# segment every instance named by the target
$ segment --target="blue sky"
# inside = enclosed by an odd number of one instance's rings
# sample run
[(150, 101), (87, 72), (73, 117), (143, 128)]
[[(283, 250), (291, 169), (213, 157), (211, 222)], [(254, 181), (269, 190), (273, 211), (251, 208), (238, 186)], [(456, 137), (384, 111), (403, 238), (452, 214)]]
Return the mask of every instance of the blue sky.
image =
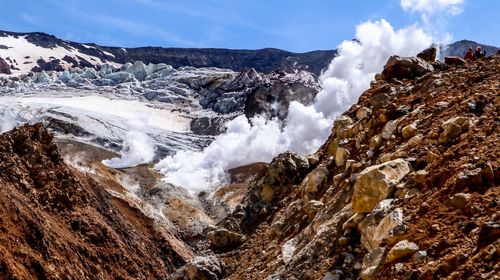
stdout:
[[(364, 21), (385, 18), (397, 28), (422, 21), (420, 15), (415, 12), (404, 12), (399, 0), (210, 0), (23, 0), (1, 0), (0, 15), (0, 30), (26, 32), (38, 31), (48, 33), (64, 39), (81, 42), (93, 42), (104, 45), (132, 47), (143, 46), (186, 47), (212, 47), (250, 49), (273, 47), (299, 52), (321, 49), (333, 49), (343, 40), (353, 38), (356, 25)], [(441, 16), (432, 22), (439, 22), (439, 27), (434, 30), (451, 32), (455, 41), (465, 38), (500, 47), (499, 24), (500, 0), (465, 0), (462, 13), (455, 16)]]

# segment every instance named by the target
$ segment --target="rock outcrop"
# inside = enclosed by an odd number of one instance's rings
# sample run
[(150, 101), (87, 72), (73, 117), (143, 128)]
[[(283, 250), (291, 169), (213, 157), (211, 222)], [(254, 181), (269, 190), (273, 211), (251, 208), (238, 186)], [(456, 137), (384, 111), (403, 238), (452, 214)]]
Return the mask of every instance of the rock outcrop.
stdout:
[(0, 74), (11, 74), (11, 70), (9, 65), (4, 59), (0, 57)]

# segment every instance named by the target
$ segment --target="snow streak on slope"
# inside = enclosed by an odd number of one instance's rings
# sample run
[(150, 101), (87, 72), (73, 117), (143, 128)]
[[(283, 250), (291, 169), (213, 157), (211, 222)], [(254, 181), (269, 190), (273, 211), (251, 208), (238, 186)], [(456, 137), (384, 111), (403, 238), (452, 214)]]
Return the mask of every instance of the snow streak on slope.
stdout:
[(363, 23), (357, 27), (356, 37), (357, 41), (344, 41), (339, 47), (339, 56), (334, 59), (327, 70), (321, 77), (323, 89), (318, 95), (314, 105), (308, 107), (296, 102), (291, 103), (284, 129), (276, 120), (266, 120), (259, 117), (249, 121), (242, 116), (229, 123), (227, 133), (218, 137), (211, 145), (201, 152), (180, 152), (173, 156), (166, 158), (156, 165), (157, 169), (164, 173), (168, 182), (186, 187), (193, 193), (221, 183), (226, 179), (225, 171), (233, 167), (253, 162), (268, 162), (276, 155), (287, 150), (292, 150), (304, 155), (315, 151), (329, 136), (333, 119), (355, 102), (363, 91), (367, 89), (375, 74), (381, 71), (389, 56), (396, 54), (404, 56), (413, 55), (431, 45), (431, 38), (415, 25), (397, 31), (385, 20)]
[[(59, 46), (51, 48), (45, 48), (34, 44), (30, 42), (23, 36), (16, 37), (9, 35), (4, 37), (0, 37), (0, 44), (6, 46), (6, 49), (0, 47), (0, 57), (5, 59), (10, 58), (7, 61), (20, 70), (12, 70), (14, 74), (28, 73), (33, 67), (37, 66), (37, 60), (41, 58), (48, 62), (52, 60), (58, 59), (63, 68), (68, 69), (71, 67), (71, 63), (62, 60), (66, 55), (77, 61), (83, 59), (94, 65), (100, 65), (104, 63), (99, 58), (81, 53), (77, 49), (70, 47), (66, 48)], [(117, 66), (120, 64), (112, 63)]]

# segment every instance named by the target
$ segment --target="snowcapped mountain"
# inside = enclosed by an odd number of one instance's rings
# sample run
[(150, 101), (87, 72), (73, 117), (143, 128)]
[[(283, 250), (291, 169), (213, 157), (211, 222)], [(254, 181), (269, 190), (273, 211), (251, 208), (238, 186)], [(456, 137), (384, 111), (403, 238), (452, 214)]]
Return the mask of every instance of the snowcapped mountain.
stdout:
[(30, 71), (52, 70), (61, 71), (70, 67), (90, 67), (99, 68), (102, 64), (107, 63), (117, 66), (130, 62), (141, 61), (145, 63), (165, 63), (175, 68), (186, 66), (198, 67), (213, 67), (229, 69), (236, 71), (241, 71), (248, 68), (253, 68), (259, 72), (268, 73), (279, 70), (291, 72), (297, 69), (307, 70), (318, 75), (325, 69), (336, 54), (335, 50), (315, 51), (304, 53), (294, 53), (272, 48), (257, 50), (199, 49), (164, 48), (158, 47), (123, 48), (117, 47), (106, 47), (93, 44), (84, 44), (62, 40), (44, 33), (20, 33), (0, 31), (0, 57), (4, 59), (13, 73), (26, 73)]

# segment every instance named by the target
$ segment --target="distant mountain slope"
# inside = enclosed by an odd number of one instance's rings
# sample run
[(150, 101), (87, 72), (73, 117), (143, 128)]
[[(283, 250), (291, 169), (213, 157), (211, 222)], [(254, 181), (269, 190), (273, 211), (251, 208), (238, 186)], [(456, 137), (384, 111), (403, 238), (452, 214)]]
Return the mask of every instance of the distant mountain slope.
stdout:
[[(203, 67), (214, 67), (231, 69), (235, 71), (241, 71), (248, 68), (253, 68), (259, 72), (268, 73), (279, 70), (288, 71), (295, 69), (304, 69), (319, 75), (329, 64), (336, 54), (336, 50), (316, 51), (304, 53), (294, 53), (282, 50), (269, 48), (257, 50), (204, 49), (193, 49), (150, 47), (131, 48), (105, 47), (94, 44), (84, 44), (62, 40), (54, 36), (43, 33), (20, 33), (0, 31), (0, 56), (7, 60), (15, 68), (22, 70), (31, 69), (37, 66), (46, 70), (57, 70), (66, 64), (79, 66), (98, 65), (107, 62), (122, 64), (139, 60), (145, 63), (166, 63), (176, 68), (184, 66)], [(44, 57), (44, 61), (38, 61), (40, 57), (33, 57), (26, 55), (13, 58), (13, 49), (17, 48), (22, 44), (25, 49), (27, 43), (32, 44), (28, 49), (41, 48), (55, 50), (59, 57), (53, 54), (54, 58)], [(50, 60), (60, 60), (55, 63), (50, 63)], [(42, 56), (38, 50), (37, 55)], [(10, 61), (6, 58), (10, 56)]]
[(466, 40), (461, 40), (447, 46), (444, 51), (444, 55), (447, 56), (458, 56), (463, 57), (468, 48), (471, 47), (475, 50), (477, 46), (480, 46), (483, 51), (485, 51), (487, 56), (490, 56), (496, 54), (500, 49), (500, 48), (492, 46), (481, 44), (474, 41)]

